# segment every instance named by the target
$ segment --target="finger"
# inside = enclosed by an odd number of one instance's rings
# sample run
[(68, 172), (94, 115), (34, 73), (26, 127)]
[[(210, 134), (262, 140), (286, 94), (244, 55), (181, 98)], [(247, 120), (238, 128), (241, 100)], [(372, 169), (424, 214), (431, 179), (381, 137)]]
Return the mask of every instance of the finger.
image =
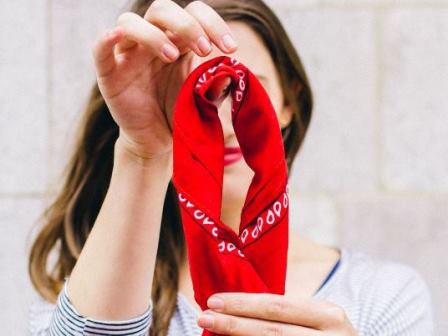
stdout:
[(197, 323), (201, 328), (205, 328), (214, 333), (232, 336), (248, 336), (271, 335), (294, 336), (316, 336), (321, 335), (319, 331), (305, 327), (284, 323), (275, 322), (244, 317), (229, 315), (206, 310), (198, 318)]
[[(325, 301), (313, 298), (304, 298), (292, 300), (282, 295), (271, 294), (267, 293), (219, 293), (210, 297), (208, 303), (209, 308), (222, 313), (288, 323), (314, 328), (322, 329), (330, 324), (337, 323), (345, 316), (345, 312), (340, 307)], [(213, 307), (218, 307), (216, 299), (220, 299), (222, 303), (221, 308), (214, 309)]]
[(182, 43), (187, 44), (197, 55), (202, 56), (208, 55), (211, 50), (211, 45), (207, 35), (197, 20), (173, 1), (161, 0), (155, 0), (148, 9), (144, 16), (144, 19), (158, 27), (165, 30), (169, 30), (173, 35), (171, 36), (178, 40), (179, 44)]
[(150, 50), (154, 56), (159, 57), (162, 61), (171, 62), (177, 59), (179, 55), (179, 51), (175, 45), (171, 42), (164, 32), (157, 27), (153, 25), (137, 14), (131, 12), (127, 12), (120, 15), (116, 23), (123, 28), (125, 32), (125, 37), (130, 40), (134, 41), (144, 46)]
[(123, 31), (117, 27), (113, 29), (104, 33), (97, 41), (94, 46), (93, 51), (93, 56), (95, 64), (96, 71), (98, 76), (105, 76), (111, 72), (114, 68), (116, 64), (114, 53), (114, 47), (120, 40), (123, 36)]
[(193, 16), (201, 25), (214, 44), (216, 44), (223, 52), (230, 53), (234, 52), (237, 48), (237, 44), (231, 30), (225, 21), (213, 8), (201, 1), (193, 1), (185, 7), (185, 10)]

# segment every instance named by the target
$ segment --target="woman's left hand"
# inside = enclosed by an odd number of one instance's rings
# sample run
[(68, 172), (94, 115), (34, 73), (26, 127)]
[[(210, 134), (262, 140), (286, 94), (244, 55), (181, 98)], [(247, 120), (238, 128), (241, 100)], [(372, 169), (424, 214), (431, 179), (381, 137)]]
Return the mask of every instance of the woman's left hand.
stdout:
[(314, 298), (305, 298), (292, 300), (282, 295), (263, 293), (236, 293), (218, 293), (211, 296), (208, 300), (208, 309), (203, 312), (198, 319), (198, 325), (215, 333), (232, 336), (257, 336), (261, 335), (290, 336), (323, 336), (328, 335), (353, 336), (358, 335), (342, 308), (327, 301)]

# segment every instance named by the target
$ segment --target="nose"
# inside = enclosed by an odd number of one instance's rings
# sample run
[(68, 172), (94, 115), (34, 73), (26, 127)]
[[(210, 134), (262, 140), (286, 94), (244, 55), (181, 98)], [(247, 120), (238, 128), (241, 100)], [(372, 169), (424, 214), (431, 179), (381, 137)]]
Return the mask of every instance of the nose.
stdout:
[(223, 101), (221, 105), (218, 108), (218, 115), (220, 119), (223, 131), (224, 140), (225, 146), (238, 146), (237, 140), (235, 134), (233, 127), (232, 121), (231, 108), (232, 99), (230, 93)]
[[(217, 98), (230, 83), (230, 78), (226, 78), (221, 81), (217, 81), (215, 85), (213, 85), (208, 93), (210, 99), (214, 100), (217, 107), (218, 113), (221, 123), (223, 132), (224, 142), (226, 146), (238, 146), (238, 141), (237, 141), (233, 127), (231, 116), (231, 107), (232, 99), (229, 93), (222, 99)], [(214, 55), (210, 54), (209, 56), (201, 59), (201, 58), (194, 56), (192, 57), (189, 69), (190, 69), (190, 72), (200, 64), (213, 57), (219, 55)]]
[(215, 80), (214, 82), (208, 90), (206, 94), (208, 98), (214, 101), (216, 108), (217, 106), (218, 115), (220, 119), (223, 131), (224, 142), (226, 146), (238, 146), (235, 135), (232, 122), (232, 117), (231, 110), (232, 100), (230, 92), (231, 88), (228, 86), (231, 85), (231, 81), (230, 77), (222, 77)]

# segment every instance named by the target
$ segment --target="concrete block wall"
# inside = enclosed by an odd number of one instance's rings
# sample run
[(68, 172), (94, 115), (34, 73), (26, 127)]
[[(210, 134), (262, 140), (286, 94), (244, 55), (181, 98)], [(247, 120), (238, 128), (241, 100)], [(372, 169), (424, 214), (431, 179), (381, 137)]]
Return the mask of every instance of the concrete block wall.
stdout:
[[(448, 62), (448, 0), (269, 0), (270, 4), (283, 22), (302, 58), (314, 89), (316, 105), (308, 135), (294, 167), (291, 181), (292, 205), (292, 224), (303, 234), (323, 243), (358, 248), (374, 255), (411, 264), (423, 274), (432, 290), (440, 336), (447, 329), (448, 265), (444, 257), (448, 240), (448, 121), (447, 112)], [(27, 277), (26, 260), (34, 223), (60, 182), (59, 175), (71, 149), (75, 129), (94, 79), (91, 49), (96, 38), (103, 30), (114, 25), (117, 16), (127, 8), (128, 0), (106, 1), (38, 0), (32, 4), (26, 0), (0, 1), (0, 91), (0, 230), (1, 294), (0, 318), (3, 334), (26, 335), (27, 306), (34, 293)]]

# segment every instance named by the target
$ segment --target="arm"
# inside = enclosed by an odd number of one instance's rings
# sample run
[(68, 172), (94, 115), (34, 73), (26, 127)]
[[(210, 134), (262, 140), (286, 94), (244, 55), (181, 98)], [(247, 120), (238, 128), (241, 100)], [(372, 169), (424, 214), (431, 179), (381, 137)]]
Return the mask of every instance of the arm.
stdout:
[(172, 170), (172, 153), (162, 154), (153, 159), (144, 160), (127, 151), (119, 138), (116, 143), (114, 165), (110, 186), (96, 221), (74, 268), (68, 283), (70, 298), (81, 314), (104, 320), (121, 320), (140, 315), (147, 310), (150, 299), (164, 199)]
[(114, 164), (110, 186), (97, 218), (70, 277), (65, 279), (64, 287), (58, 297), (56, 306), (51, 313), (51, 320), (41, 322), (37, 321), (35, 312), (31, 317), (31, 333), (36, 336), (45, 334), (62, 335), (106, 334), (113, 330), (114, 335), (146, 335), (152, 320), (151, 292), (164, 200), (172, 169), (172, 161), (171, 152), (159, 155), (151, 159), (143, 159), (128, 151), (122, 144), (119, 137), (115, 145)]

